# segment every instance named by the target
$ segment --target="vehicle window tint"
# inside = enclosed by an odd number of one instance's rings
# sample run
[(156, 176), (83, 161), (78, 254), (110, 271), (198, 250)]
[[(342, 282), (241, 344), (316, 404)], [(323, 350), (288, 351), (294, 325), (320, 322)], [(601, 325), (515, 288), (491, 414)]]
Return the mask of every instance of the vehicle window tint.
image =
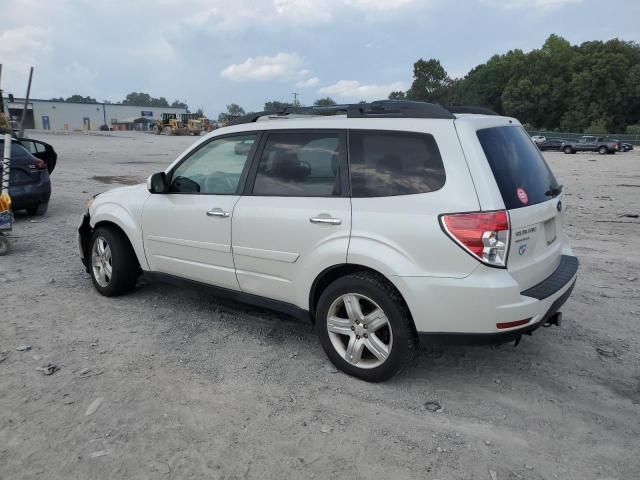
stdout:
[(525, 131), (520, 127), (506, 126), (478, 130), (477, 135), (489, 163), (507, 209), (515, 209), (544, 202), (552, 198), (545, 194), (558, 186), (557, 181), (537, 148), (529, 139)]
[(169, 192), (176, 193), (229, 194), (236, 193), (242, 172), (244, 168), (256, 138), (256, 134), (249, 134), (218, 139), (212, 141), (197, 150), (174, 170)]
[(340, 163), (339, 144), (339, 134), (335, 132), (318, 133), (304, 132), (291, 132), (287, 133), (274, 133), (269, 135), (261, 156), (253, 189), (254, 195), (301, 196), (329, 196), (340, 195), (340, 182), (339, 167)]
[[(11, 159), (20, 158), (32, 158), (32, 156), (28, 150), (23, 146), (15, 142), (12, 142), (11, 147)], [(4, 140), (0, 140), (0, 155), (4, 155)]]
[(442, 188), (446, 178), (441, 156), (434, 137), (428, 134), (404, 132), (374, 131), (350, 131), (349, 136), (351, 189), (353, 197), (375, 197), (405, 195), (432, 192)]

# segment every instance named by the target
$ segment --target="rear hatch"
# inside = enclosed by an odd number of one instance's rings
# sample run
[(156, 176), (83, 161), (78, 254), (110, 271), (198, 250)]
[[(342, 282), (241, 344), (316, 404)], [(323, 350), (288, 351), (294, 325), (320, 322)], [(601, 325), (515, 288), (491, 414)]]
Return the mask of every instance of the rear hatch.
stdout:
[(562, 189), (543, 157), (522, 127), (514, 125), (478, 129), (477, 135), (493, 174), (510, 218), (511, 232), (510, 244), (507, 260), (507, 268), (523, 290), (536, 285), (552, 274), (559, 265), (565, 240), (563, 233), (564, 214)]

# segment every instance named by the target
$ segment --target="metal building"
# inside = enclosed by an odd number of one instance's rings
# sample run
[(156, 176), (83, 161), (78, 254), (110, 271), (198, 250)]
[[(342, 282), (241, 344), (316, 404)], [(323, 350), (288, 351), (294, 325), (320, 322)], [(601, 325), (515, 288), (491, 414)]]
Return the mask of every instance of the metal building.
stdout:
[[(101, 126), (106, 125), (110, 128), (115, 124), (121, 124), (126, 123), (132, 119), (142, 117), (155, 120), (160, 118), (162, 113), (186, 113), (186, 109), (182, 108), (137, 106), (105, 103), (82, 103), (51, 100), (31, 99), (29, 102), (25, 119), (25, 129), (62, 130), (100, 130)], [(14, 98), (12, 102), (5, 98), (5, 103), (10, 119), (20, 122), (24, 104), (24, 99)]]

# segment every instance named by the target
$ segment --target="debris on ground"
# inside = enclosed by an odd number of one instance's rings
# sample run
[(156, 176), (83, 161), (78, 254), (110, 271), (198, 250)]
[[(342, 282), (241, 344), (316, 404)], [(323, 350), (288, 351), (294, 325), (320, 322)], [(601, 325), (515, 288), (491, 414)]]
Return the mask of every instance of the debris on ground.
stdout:
[(0, 355), (0, 363), (1, 363), (7, 359), (8, 357), (4, 355)]
[(618, 352), (610, 348), (604, 347), (597, 347), (596, 349), (597, 353), (601, 356), (608, 357), (619, 357)]
[(90, 372), (92, 368), (86, 367), (82, 369), (81, 369), (79, 373), (80, 375), (84, 375)]
[(92, 453), (90, 455), (91, 458), (96, 458), (104, 456), (111, 455), (111, 450), (100, 450)]
[(496, 471), (490, 469), (489, 472), (489, 473), (491, 480), (497, 480), (497, 475)]
[(426, 401), (421, 408), (421, 410), (427, 410), (431, 412), (439, 412), (443, 411), (443, 409), (439, 403), (440, 402), (434, 401)]
[(51, 375), (60, 369), (61, 368), (57, 365), (53, 363), (50, 363), (43, 367), (37, 367), (36, 370), (41, 372), (45, 375)]
[(328, 425), (324, 424), (320, 427), (320, 432), (325, 433), (327, 434), (332, 432), (332, 427)]
[(103, 397), (98, 397), (89, 405), (85, 413), (86, 416), (89, 416), (95, 413), (100, 407), (103, 401)]
[(32, 347), (29, 345), (21, 345), (16, 348), (16, 350), (22, 352), (31, 350)]

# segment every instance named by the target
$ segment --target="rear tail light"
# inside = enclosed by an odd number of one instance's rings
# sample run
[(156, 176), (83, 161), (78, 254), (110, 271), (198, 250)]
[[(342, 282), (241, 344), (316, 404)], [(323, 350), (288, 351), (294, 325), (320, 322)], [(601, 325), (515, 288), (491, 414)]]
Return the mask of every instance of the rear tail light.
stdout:
[(505, 268), (510, 236), (509, 214), (504, 210), (500, 211), (451, 214), (445, 214), (440, 217), (441, 224), (446, 233), (459, 245), (466, 251), (480, 261), (490, 266)]
[(46, 169), (46, 165), (44, 161), (40, 159), (35, 159), (32, 163), (28, 165), (28, 168), (34, 170), (42, 170)]

